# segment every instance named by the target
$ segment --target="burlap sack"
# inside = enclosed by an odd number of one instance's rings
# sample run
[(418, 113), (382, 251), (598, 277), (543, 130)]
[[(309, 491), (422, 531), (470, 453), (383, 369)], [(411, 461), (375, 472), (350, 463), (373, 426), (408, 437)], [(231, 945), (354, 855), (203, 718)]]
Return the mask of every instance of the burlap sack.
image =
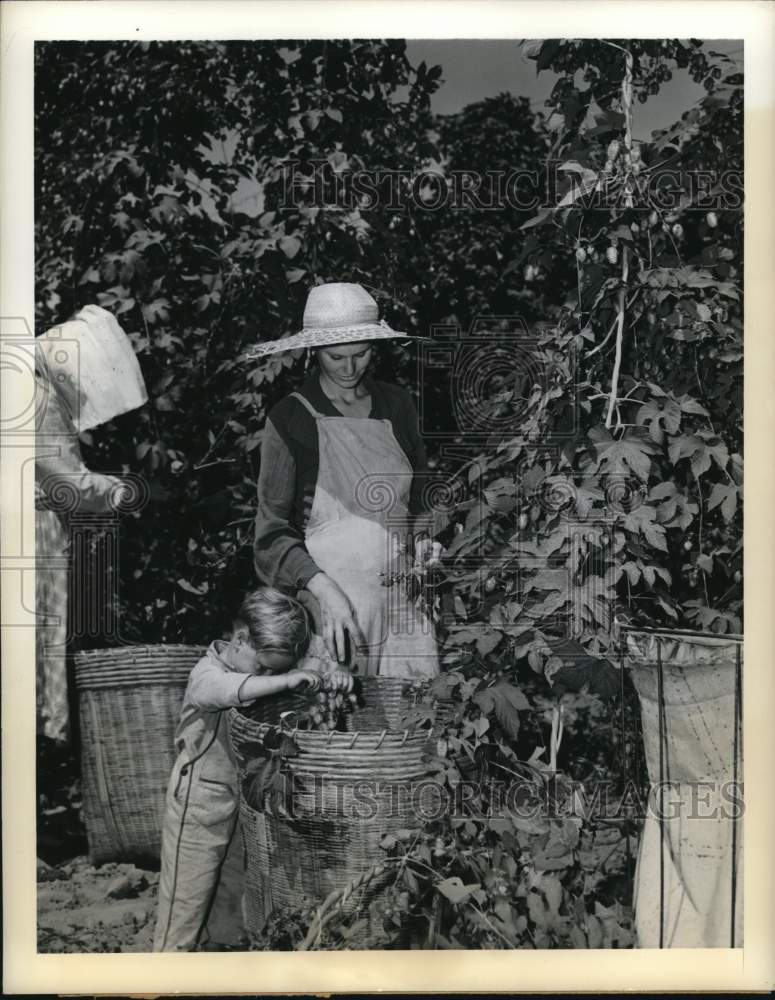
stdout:
[[(736, 678), (736, 659), (739, 648), (742, 665), (742, 644), (738, 638), (631, 632), (627, 634), (627, 663), (640, 700), (646, 759), (652, 789), (641, 843), (636, 876), (636, 925), (640, 947), (718, 947), (743, 946), (742, 732)], [(663, 749), (661, 762), (657, 646), (661, 643), (663, 715)]]

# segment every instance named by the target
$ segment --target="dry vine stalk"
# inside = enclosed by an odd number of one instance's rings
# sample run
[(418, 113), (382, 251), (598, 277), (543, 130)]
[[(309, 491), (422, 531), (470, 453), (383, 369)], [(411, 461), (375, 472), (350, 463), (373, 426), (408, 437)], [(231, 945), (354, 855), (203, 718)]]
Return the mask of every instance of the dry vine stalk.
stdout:
[[(348, 883), (344, 888), (332, 891), (320, 905), (309, 927), (304, 940), (297, 948), (301, 951), (312, 950), (314, 946), (320, 942), (320, 937), (324, 928), (337, 912), (343, 913), (346, 903), (359, 890), (364, 890), (375, 879), (385, 875), (385, 881), (389, 873), (389, 866), (392, 859), (384, 859)], [(352, 909), (357, 909), (357, 904)]]
[[(618, 297), (617, 329), (615, 355), (611, 389), (605, 423), (607, 429), (611, 428), (617, 401), (619, 376), (621, 367), (623, 334), (626, 309), (626, 293), (629, 270), (629, 249), (625, 244), (622, 254), (622, 283)], [(624, 49), (625, 55), (625, 74), (622, 84), (622, 107), (625, 118), (625, 162), (629, 170), (624, 181), (626, 189), (626, 206), (632, 208), (631, 178), (632, 160), (632, 80), (633, 60), (632, 53)]]

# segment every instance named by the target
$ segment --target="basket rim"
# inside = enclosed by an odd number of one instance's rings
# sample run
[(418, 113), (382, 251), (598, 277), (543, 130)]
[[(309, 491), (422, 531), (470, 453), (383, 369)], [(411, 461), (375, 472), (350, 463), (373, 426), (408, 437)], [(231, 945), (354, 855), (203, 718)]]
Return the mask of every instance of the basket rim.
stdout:
[(74, 655), (75, 660), (112, 657), (122, 655), (137, 655), (142, 652), (154, 653), (159, 651), (182, 650), (207, 650), (208, 646), (204, 644), (168, 643), (160, 643), (158, 644), (144, 644), (110, 647), (78, 651)]
[(302, 730), (297, 727), (287, 728), (281, 723), (257, 722), (246, 717), (237, 708), (230, 708), (230, 722), (233, 726), (238, 719), (237, 728), (251, 729), (259, 738), (271, 731), (278, 731), (294, 738), (301, 737), (304, 741), (309, 740), (316, 746), (334, 746), (338, 749), (352, 749), (360, 738), (362, 748), (364, 741), (376, 741), (371, 749), (376, 749), (386, 744), (395, 747), (397, 740), (399, 747), (406, 745), (408, 741), (419, 742), (426, 742), (433, 737), (435, 725), (429, 729), (418, 731), (387, 729), (375, 731), (356, 730), (352, 732), (321, 732), (313, 730)]

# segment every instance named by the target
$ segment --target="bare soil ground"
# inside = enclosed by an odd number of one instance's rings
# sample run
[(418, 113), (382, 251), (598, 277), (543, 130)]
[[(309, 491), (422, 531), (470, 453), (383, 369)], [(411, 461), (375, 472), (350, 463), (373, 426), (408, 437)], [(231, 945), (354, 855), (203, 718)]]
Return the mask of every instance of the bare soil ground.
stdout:
[(94, 869), (87, 857), (81, 856), (55, 867), (40, 866), (38, 874), (38, 952), (43, 953), (88, 953), (151, 952), (156, 911), (158, 872), (141, 870), (130, 864), (110, 863)]

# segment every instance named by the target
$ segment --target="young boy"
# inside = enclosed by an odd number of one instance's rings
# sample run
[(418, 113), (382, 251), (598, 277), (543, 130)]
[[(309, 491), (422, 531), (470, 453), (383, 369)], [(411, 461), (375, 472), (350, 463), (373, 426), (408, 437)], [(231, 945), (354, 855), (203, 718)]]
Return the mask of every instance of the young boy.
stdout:
[[(237, 825), (239, 796), (237, 770), (229, 742), (226, 710), (306, 684), (314, 690), (319, 686), (320, 675), (312, 669), (291, 669), (306, 652), (311, 635), (307, 611), (296, 601), (271, 588), (260, 588), (245, 597), (229, 641), (215, 640), (190, 675), (176, 736), (179, 754), (168, 787), (163, 828), (159, 900), (153, 951), (191, 951), (199, 944)], [(327, 681), (330, 686), (349, 691), (353, 680), (345, 670), (332, 671)]]

